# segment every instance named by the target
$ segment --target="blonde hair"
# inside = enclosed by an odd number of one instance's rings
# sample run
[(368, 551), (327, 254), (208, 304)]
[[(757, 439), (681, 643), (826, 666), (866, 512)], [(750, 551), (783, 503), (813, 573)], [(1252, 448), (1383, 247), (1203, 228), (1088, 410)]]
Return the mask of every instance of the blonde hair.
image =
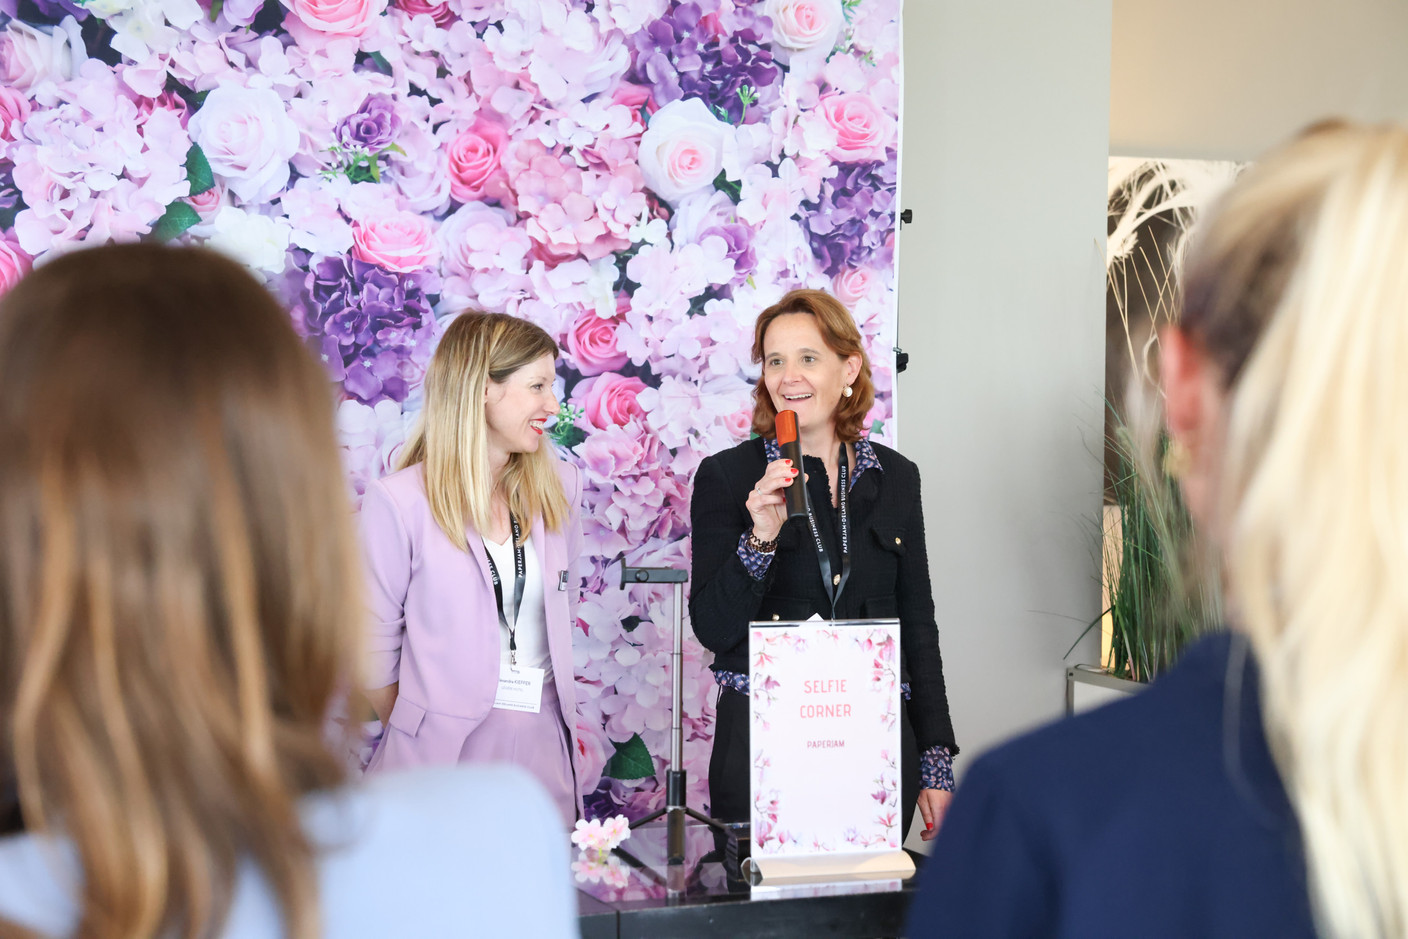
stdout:
[(359, 605), (345, 488), (337, 457), (329, 383), (294, 335), (285, 311), (237, 264), (205, 251), (125, 244), (70, 254), (34, 271), (0, 302), (0, 712), (5, 771), (14, 772), (25, 829), (70, 839), (82, 869), (77, 934), (93, 937), (211, 934), (224, 922), (241, 860), (254, 860), (279, 901), (289, 935), (310, 939), (320, 933), (314, 851), (300, 827), (299, 797), (343, 782), (345, 771), (326, 744), (325, 722), (334, 693), (352, 682)]
[[(489, 464), (485, 401), (489, 382), (504, 383), (512, 373), (546, 355), (556, 357), (559, 348), (547, 333), (527, 320), (505, 314), (469, 311), (454, 319), (443, 334), (426, 374), (423, 412), (398, 461), (398, 469), (424, 462), (425, 486), (433, 517), (446, 536), (462, 550), (468, 550), (466, 527), (482, 532), (492, 528), (494, 483)], [(554, 465), (556, 457), (546, 441), (536, 452), (511, 454), (499, 485), (510, 509), (524, 524), (521, 538), (527, 539), (531, 519), (542, 517), (546, 530), (561, 531), (570, 510)]]
[(1408, 935), (1408, 598), (1408, 336), (1408, 134), (1399, 128), (1330, 124), (1315, 128), (1244, 174), (1195, 236), (1188, 261), (1182, 329), (1205, 347), (1220, 368), (1230, 397), (1226, 450), (1219, 495), (1228, 596), (1259, 660), (1268, 735), (1304, 835), (1314, 916), (1323, 935), (1344, 937)]
[[(802, 313), (813, 317), (826, 345), (843, 360), (856, 354), (862, 363), (849, 395), (841, 397), (832, 415), (838, 440), (848, 443), (858, 441), (865, 432), (864, 421), (874, 401), (874, 389), (869, 361), (857, 326), (851, 314), (841, 302), (824, 291), (811, 289), (794, 289), (761, 313), (755, 323), (755, 336), (751, 358), (756, 365), (763, 361), (766, 332), (771, 323), (779, 317), (791, 313)], [(760, 436), (775, 437), (775, 423), (778, 412), (766, 387), (765, 378), (760, 375), (753, 392), (754, 404), (752, 431)]]

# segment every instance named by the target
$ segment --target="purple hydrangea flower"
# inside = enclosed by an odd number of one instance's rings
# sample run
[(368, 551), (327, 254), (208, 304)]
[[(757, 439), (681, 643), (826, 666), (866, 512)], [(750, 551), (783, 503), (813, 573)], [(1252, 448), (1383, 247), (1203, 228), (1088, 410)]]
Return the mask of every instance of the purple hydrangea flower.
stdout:
[(436, 287), (432, 275), (422, 272), (400, 274), (346, 256), (324, 258), (305, 276), (303, 301), (295, 325), (320, 354), (333, 379), (340, 382), (350, 395), (370, 405), (385, 399), (403, 403), (411, 387), (423, 377), (437, 325), (427, 293)]
[(380, 94), (369, 96), (362, 104), (357, 112), (343, 119), (337, 126), (335, 132), (338, 142), (345, 148), (360, 147), (374, 154), (393, 144), (403, 122), (396, 112), (395, 99), (390, 95)]
[(756, 268), (756, 258), (753, 246), (755, 234), (748, 226), (740, 223), (728, 223), (713, 226), (700, 232), (699, 240), (712, 236), (722, 237), (728, 247), (727, 256), (735, 262), (735, 282), (743, 282)]
[(828, 275), (833, 277), (843, 270), (868, 265), (886, 266), (893, 248), (892, 235), (895, 226), (896, 158), (892, 150), (886, 160), (838, 164), (836, 174), (823, 181), (817, 201), (802, 203), (802, 224), (813, 252)]
[(781, 69), (773, 60), (771, 49), (771, 22), (747, 7), (721, 14), (719, 0), (676, 0), (666, 14), (632, 37), (635, 48), (634, 80), (651, 87), (656, 105), (663, 105), (685, 97), (699, 97), (719, 116), (734, 124), (759, 121), (778, 100)]

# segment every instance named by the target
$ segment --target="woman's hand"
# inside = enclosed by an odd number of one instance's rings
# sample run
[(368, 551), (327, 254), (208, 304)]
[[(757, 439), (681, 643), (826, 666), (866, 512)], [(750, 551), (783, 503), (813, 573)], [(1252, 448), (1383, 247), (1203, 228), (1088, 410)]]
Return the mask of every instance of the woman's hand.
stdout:
[(937, 837), (942, 821), (954, 794), (949, 791), (938, 789), (922, 789), (917, 800), (917, 805), (925, 823), (925, 829), (921, 834), (921, 839), (927, 842)]
[(745, 504), (752, 518), (754, 535), (759, 541), (770, 541), (776, 538), (786, 518), (784, 488), (791, 485), (800, 471), (793, 467), (790, 460), (780, 459), (769, 463), (762, 478), (757, 481)]

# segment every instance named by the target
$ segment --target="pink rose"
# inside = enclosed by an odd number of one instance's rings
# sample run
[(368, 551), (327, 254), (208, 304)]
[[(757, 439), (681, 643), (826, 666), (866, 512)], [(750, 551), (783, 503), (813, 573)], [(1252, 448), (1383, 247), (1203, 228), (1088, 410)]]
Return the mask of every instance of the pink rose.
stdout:
[(360, 37), (368, 31), (385, 8), (385, 0), (283, 0), (302, 24), (314, 31), (336, 37)]
[(651, 88), (624, 81), (612, 91), (611, 98), (614, 103), (625, 106), (638, 113), (643, 106), (652, 115), (657, 109), (653, 101)]
[(647, 186), (661, 198), (673, 204), (693, 193), (710, 186), (723, 168), (724, 152), (732, 134), (732, 128), (718, 119), (699, 98), (686, 98), (666, 104), (655, 113), (640, 140), (639, 166)]
[(644, 412), (637, 397), (647, 386), (638, 378), (627, 378), (613, 372), (607, 372), (581, 382), (572, 395), (582, 401), (586, 418), (594, 426), (602, 430), (612, 426), (624, 426), (633, 418), (644, 418)]
[(26, 97), (14, 88), (6, 85), (0, 85), (0, 138), (9, 141), (17, 140), (17, 124), (21, 123), (30, 115), (31, 107)]
[(852, 162), (884, 159), (886, 151), (894, 136), (894, 121), (865, 93), (840, 93), (823, 96), (820, 100), (819, 108), (826, 122), (836, 133), (837, 141), (830, 154), (841, 162)]
[(445, 2), (437, 3), (431, 3), (426, 0), (395, 0), (396, 7), (411, 16), (422, 15), (429, 15), (438, 27), (445, 28), (447, 24), (456, 19), (456, 15)]
[(833, 287), (836, 298), (847, 307), (853, 309), (855, 305), (868, 296), (876, 281), (876, 274), (870, 268), (855, 268), (840, 271), (833, 280)]
[(168, 111), (176, 115), (181, 127), (186, 128), (189, 118), (189, 109), (184, 99), (170, 91), (163, 91), (158, 97), (138, 97), (136, 102), (140, 122), (144, 124), (150, 118), (151, 114), (159, 110)]
[(753, 412), (752, 407), (747, 407), (724, 417), (721, 422), (729, 434), (736, 440), (742, 440), (747, 438), (751, 432)]
[(585, 796), (595, 791), (600, 782), (602, 774), (609, 757), (608, 752), (609, 741), (602, 728), (587, 720), (580, 713), (576, 715), (575, 730), (575, 756), (576, 772), (580, 793)]
[(192, 206), (203, 220), (210, 221), (225, 203), (225, 187), (217, 182), (215, 185), (201, 193), (192, 195), (186, 198), (186, 202)]
[(490, 199), (502, 199), (507, 193), (505, 177), (501, 167), (502, 155), (508, 139), (505, 130), (495, 122), (481, 119), (468, 129), (460, 133), (451, 144), (448, 151), (449, 172), (451, 183), (450, 190), (452, 198), (462, 204)]
[(380, 266), (385, 270), (404, 273), (420, 270), (438, 262), (438, 253), (430, 221), (422, 215), (403, 211), (391, 215), (354, 223), (352, 255), (357, 259)]
[(587, 377), (621, 368), (629, 361), (629, 357), (618, 348), (616, 333), (621, 321), (618, 317), (602, 318), (593, 311), (583, 311), (570, 328), (567, 335), (567, 347), (582, 374)]
[(788, 64), (794, 56), (804, 55), (822, 60), (835, 45), (844, 22), (841, 0), (766, 0), (762, 12), (772, 21), (774, 36), (773, 49), (774, 57)]
[(0, 237), (0, 295), (9, 291), (24, 276), (31, 270), (31, 259), (19, 246), (17, 242), (8, 237)]

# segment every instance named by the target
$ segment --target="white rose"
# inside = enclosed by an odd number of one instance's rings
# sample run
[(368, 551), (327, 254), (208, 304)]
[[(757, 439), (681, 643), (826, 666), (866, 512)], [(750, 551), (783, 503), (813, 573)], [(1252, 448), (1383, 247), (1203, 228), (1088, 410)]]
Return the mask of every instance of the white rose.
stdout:
[(661, 198), (672, 204), (712, 184), (724, 166), (725, 150), (730, 144), (733, 131), (731, 126), (719, 120), (701, 99), (691, 98), (672, 102), (662, 107), (652, 117), (640, 141), (639, 165), (647, 186)]
[(213, 231), (207, 243), (209, 247), (235, 259), (246, 265), (262, 280), (267, 280), (267, 275), (282, 273), (286, 269), (291, 232), (288, 222), (282, 218), (276, 219), (250, 213), (232, 206), (222, 208), (212, 224)]
[(763, 12), (772, 21), (774, 32), (773, 52), (775, 58), (787, 64), (794, 56), (813, 55), (823, 59), (834, 47), (840, 35), (844, 22), (841, 0), (765, 0)]
[(188, 128), (191, 138), (200, 145), (214, 172), (226, 178), (230, 190), (246, 203), (267, 201), (286, 186), (290, 175), (289, 161), (297, 151), (299, 140), (298, 127), (288, 115), (284, 103), (273, 90), (265, 88), (254, 89), (222, 84), (210, 92), (201, 108), (189, 119)]

